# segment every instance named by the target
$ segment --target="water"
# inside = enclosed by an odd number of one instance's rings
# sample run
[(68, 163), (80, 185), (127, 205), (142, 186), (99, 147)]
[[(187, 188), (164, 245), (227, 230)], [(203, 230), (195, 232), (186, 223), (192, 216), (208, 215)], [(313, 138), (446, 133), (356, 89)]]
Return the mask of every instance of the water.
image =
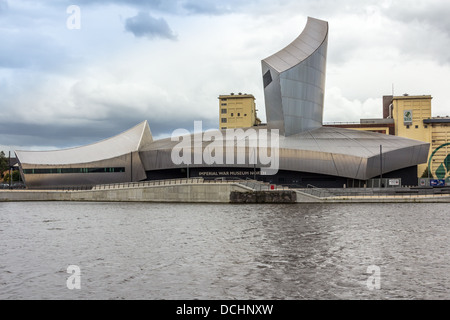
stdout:
[[(296, 299), (450, 299), (450, 249), (450, 214), (448, 204), (256, 205), (106, 203), (41, 202), (37, 203), (0, 203), (0, 299), (207, 299)], [(81, 289), (68, 290), (68, 265), (78, 265), (81, 271)], [(379, 273), (367, 273), (369, 266), (377, 266)]]

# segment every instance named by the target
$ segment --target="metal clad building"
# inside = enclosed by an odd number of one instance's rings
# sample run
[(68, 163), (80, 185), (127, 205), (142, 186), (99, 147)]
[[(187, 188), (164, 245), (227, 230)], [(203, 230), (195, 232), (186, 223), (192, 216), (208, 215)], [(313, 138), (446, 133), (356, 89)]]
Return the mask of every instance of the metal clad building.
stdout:
[(279, 129), (281, 134), (288, 136), (305, 131), (322, 127), (323, 114), (328, 36), (328, 22), (309, 17), (305, 29), (298, 38), (285, 48), (262, 61), (262, 67), (268, 129)]
[(20, 170), (27, 187), (32, 188), (49, 188), (71, 186), (88, 186), (99, 184), (145, 180), (146, 175), (139, 152), (145, 145), (151, 144), (153, 140), (147, 120), (138, 125), (114, 137), (89, 145), (70, 149), (50, 151), (15, 151), (16, 155), (20, 162)]
[[(328, 32), (328, 22), (309, 18), (306, 27), (300, 36), (284, 49), (262, 61), (262, 68), (267, 120), (267, 126), (240, 129), (242, 134), (234, 136), (229, 130), (221, 130), (202, 132), (153, 141), (147, 121), (115, 137), (89, 146), (72, 149), (46, 152), (35, 152), (17, 151), (21, 171), (28, 188), (38, 188), (95, 184), (186, 177), (256, 177), (256, 168), (259, 174), (257, 178), (261, 180), (304, 187), (308, 185), (341, 187), (349, 181), (364, 181), (376, 177), (382, 173), (396, 177), (406, 177), (417, 171), (417, 165), (426, 162), (429, 148), (429, 143), (383, 134), (322, 126)], [(270, 175), (263, 175), (269, 165), (262, 159), (261, 154), (276, 155), (276, 170)], [(174, 161), (174, 151), (186, 158), (185, 162)], [(276, 132), (276, 140), (266, 139), (268, 132)], [(180, 142), (187, 147), (179, 152)], [(380, 155), (380, 145), (384, 147)]]

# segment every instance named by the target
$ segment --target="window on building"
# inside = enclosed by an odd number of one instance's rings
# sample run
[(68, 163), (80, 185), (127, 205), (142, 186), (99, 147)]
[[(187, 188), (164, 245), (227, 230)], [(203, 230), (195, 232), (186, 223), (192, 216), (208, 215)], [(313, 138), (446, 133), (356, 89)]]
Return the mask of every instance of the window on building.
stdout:
[(420, 127), (417, 125), (415, 125), (415, 128), (418, 129)]
[(273, 80), (271, 76), (270, 70), (269, 70), (264, 74), (263, 79), (263, 83), (265, 89), (272, 81)]
[(231, 113), (232, 118), (234, 115), (234, 113)]
[(428, 125), (424, 125), (424, 128), (428, 128)]
[(224, 114), (228, 113), (227, 112), (227, 109), (221, 109), (221, 113)]
[(221, 101), (227, 101), (227, 99), (226, 98), (222, 98)]
[(239, 118), (240, 114), (240, 113), (238, 113), (237, 115)]
[(245, 118), (247, 115), (248, 114), (244, 114)]
[(222, 103), (221, 106), (227, 106), (227, 103)]
[(111, 168), (59, 168), (37, 169), (24, 169), (23, 172), (25, 174), (63, 174), (86, 173), (120, 173), (125, 172), (125, 167), (113, 167)]
[(221, 123), (227, 123), (227, 118), (221, 118)]
[(411, 127), (408, 125), (407, 124), (406, 129), (409, 129)]

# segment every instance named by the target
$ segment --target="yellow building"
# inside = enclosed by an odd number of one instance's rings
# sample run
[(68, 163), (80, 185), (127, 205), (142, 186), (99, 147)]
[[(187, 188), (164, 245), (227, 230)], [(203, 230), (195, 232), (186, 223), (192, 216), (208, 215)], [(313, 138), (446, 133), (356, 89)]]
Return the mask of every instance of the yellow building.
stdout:
[(220, 119), (219, 124), (221, 129), (242, 128), (252, 127), (261, 124), (260, 120), (257, 116), (257, 112), (254, 95), (249, 94), (233, 94), (227, 95), (219, 95), (219, 109)]
[(402, 96), (383, 96), (383, 118), (375, 119), (361, 119), (360, 123), (332, 123), (326, 124), (326, 126), (341, 127), (358, 130), (364, 130), (395, 135), (425, 142), (430, 143), (429, 159), (428, 163), (418, 165), (418, 177), (445, 179), (447, 180), (447, 185), (450, 185), (450, 117), (432, 117), (432, 95), (411, 96), (406, 94)]
[[(424, 121), (431, 118), (431, 102), (432, 98), (430, 95), (416, 96), (402, 95), (404, 96), (396, 96), (392, 97), (392, 103), (389, 107), (391, 108), (389, 112), (394, 120), (395, 126), (395, 135), (425, 142), (430, 143), (430, 155), (432, 151), (432, 126), (428, 125)], [(418, 166), (418, 177), (421, 177), (427, 168), (427, 164), (422, 164)]]
[(424, 124), (428, 125), (431, 129), (431, 146), (429, 158), (429, 166), (431, 169), (431, 173), (432, 177), (440, 179), (447, 179), (447, 185), (450, 185), (450, 117), (436, 117), (424, 120)]

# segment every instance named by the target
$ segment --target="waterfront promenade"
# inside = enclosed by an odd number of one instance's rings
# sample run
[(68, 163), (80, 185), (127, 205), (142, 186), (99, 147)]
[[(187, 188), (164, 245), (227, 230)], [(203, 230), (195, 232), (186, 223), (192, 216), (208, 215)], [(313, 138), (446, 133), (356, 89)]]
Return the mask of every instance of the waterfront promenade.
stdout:
[(450, 202), (450, 188), (433, 189), (429, 188), (393, 188), (387, 189), (355, 188), (330, 189), (320, 188), (291, 188), (250, 180), (205, 180), (201, 178), (178, 179), (102, 185), (98, 185), (88, 189), (34, 190), (0, 190), (0, 201), (81, 201), (104, 202), (158, 202), (203, 203), (369, 203), (376, 202), (380, 203), (439, 202)]

